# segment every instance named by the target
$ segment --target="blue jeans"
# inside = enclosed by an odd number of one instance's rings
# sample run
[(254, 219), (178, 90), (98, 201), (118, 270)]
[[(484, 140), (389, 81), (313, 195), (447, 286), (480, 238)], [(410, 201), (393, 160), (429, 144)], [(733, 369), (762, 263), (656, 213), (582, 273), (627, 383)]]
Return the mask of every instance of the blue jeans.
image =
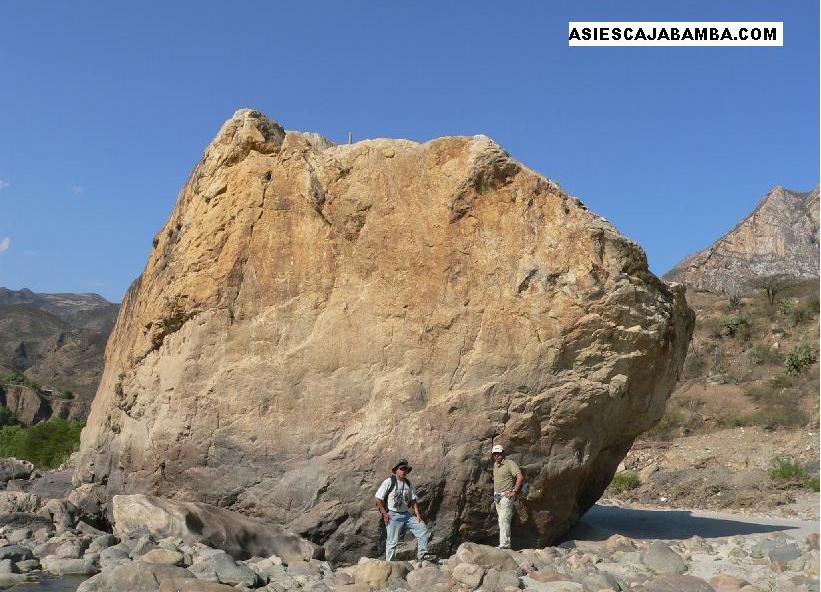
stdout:
[(417, 540), (417, 558), (420, 559), (427, 553), (428, 535), (428, 531), (426, 527), (416, 519), (416, 517), (409, 512), (403, 512), (389, 511), (390, 520), (387, 525), (386, 560), (391, 562), (395, 555), (397, 545), (403, 528), (408, 527)]

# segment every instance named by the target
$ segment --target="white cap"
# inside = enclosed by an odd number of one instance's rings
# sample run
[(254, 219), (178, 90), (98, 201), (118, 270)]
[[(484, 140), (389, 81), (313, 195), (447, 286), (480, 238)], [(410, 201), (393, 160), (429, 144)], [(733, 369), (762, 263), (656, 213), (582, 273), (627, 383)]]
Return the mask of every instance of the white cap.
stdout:
[(492, 450), (492, 454), (499, 453), (504, 453), (504, 449), (501, 445), (497, 444), (493, 446)]

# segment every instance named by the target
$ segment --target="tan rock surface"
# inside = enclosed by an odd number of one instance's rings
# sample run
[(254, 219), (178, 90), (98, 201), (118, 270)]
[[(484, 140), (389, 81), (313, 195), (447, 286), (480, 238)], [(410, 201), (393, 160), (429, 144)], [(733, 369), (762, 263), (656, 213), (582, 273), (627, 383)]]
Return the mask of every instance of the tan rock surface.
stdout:
[(755, 210), (730, 231), (706, 249), (684, 259), (663, 276), (667, 280), (683, 283), (698, 289), (730, 293), (747, 291), (751, 280), (757, 277), (783, 274), (802, 279), (819, 278), (819, 187), (807, 193), (794, 192), (777, 185), (759, 203)]
[(106, 482), (109, 494), (141, 492), (215, 504), (277, 522), (324, 545), (329, 559), (355, 561), (362, 553), (377, 553), (380, 536), (372, 494), (397, 456), (411, 457), (436, 551), (451, 552), (461, 540), (477, 540), (491, 533), (489, 451), (493, 442), (504, 442), (529, 473), (526, 531), (548, 542), (565, 531), (601, 494), (636, 435), (658, 420), (681, 367), (694, 321), (680, 288), (671, 288), (649, 273), (643, 250), (550, 181), (521, 165), (485, 136), (440, 138), (426, 143), (381, 139), (336, 146), (314, 134), (287, 132), (257, 112), (241, 110), (225, 124), (181, 192), (174, 212), (157, 237), (144, 273), (129, 290), (107, 349), (104, 374), (82, 440), (76, 481)]

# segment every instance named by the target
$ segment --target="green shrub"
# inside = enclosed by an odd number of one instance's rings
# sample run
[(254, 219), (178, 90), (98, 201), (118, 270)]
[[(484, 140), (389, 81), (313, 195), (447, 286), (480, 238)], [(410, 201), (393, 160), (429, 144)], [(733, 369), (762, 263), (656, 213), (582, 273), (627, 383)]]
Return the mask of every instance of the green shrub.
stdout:
[(6, 382), (10, 384), (24, 384), (26, 377), (22, 374), (17, 372), (13, 372), (6, 376)]
[(6, 376), (6, 382), (10, 384), (20, 385), (27, 386), (33, 389), (39, 393), (42, 390), (40, 385), (35, 381), (27, 377), (21, 373), (14, 372)]
[(761, 344), (757, 344), (749, 349), (747, 352), (747, 356), (750, 364), (754, 366), (765, 365), (779, 365), (783, 363), (783, 355), (778, 351)]
[(774, 457), (771, 463), (771, 468), (769, 474), (771, 480), (781, 482), (802, 482), (809, 479), (807, 472), (799, 462), (789, 457)]
[(14, 425), (18, 423), (17, 417), (7, 406), (3, 405), (4, 406), (0, 406), (0, 426)]
[(780, 314), (784, 315), (788, 315), (797, 308), (798, 304), (798, 298), (787, 297), (780, 300), (778, 304), (778, 310)]
[(802, 344), (793, 348), (786, 357), (784, 365), (787, 373), (793, 375), (798, 375), (807, 366), (813, 364), (816, 360), (815, 352), (808, 344)]
[(80, 433), (84, 425), (82, 422), (68, 421), (58, 418), (54, 418), (48, 421), (26, 428), (16, 425), (0, 427), (0, 457), (14, 457), (29, 461), (41, 468), (55, 468), (65, 461), (68, 457), (79, 445)]
[(749, 339), (751, 332), (751, 325), (749, 320), (745, 317), (741, 315), (732, 315), (723, 318), (721, 322), (722, 329), (730, 336), (737, 336), (745, 339)]
[(816, 477), (811, 477), (802, 481), (802, 487), (811, 491), (819, 492), (821, 483), (819, 481), (819, 476), (814, 476)]
[(619, 494), (623, 492), (635, 489), (641, 485), (639, 477), (635, 472), (629, 471), (623, 471), (615, 475), (609, 486), (610, 490), (615, 494)]
[(64, 399), (70, 400), (74, 398), (74, 394), (73, 391), (65, 389), (67, 390), (64, 390), (60, 391), (60, 397)]

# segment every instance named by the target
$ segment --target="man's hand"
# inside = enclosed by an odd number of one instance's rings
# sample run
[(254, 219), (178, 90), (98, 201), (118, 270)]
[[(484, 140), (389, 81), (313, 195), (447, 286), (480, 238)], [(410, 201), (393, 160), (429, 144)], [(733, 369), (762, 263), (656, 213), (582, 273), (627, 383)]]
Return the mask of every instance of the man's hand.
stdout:
[(388, 512), (382, 512), (383, 520), (386, 526), (389, 524), (390, 520), (390, 516)]
[(511, 499), (514, 499), (519, 494), (513, 490), (511, 490), (504, 493), (505, 496)]

